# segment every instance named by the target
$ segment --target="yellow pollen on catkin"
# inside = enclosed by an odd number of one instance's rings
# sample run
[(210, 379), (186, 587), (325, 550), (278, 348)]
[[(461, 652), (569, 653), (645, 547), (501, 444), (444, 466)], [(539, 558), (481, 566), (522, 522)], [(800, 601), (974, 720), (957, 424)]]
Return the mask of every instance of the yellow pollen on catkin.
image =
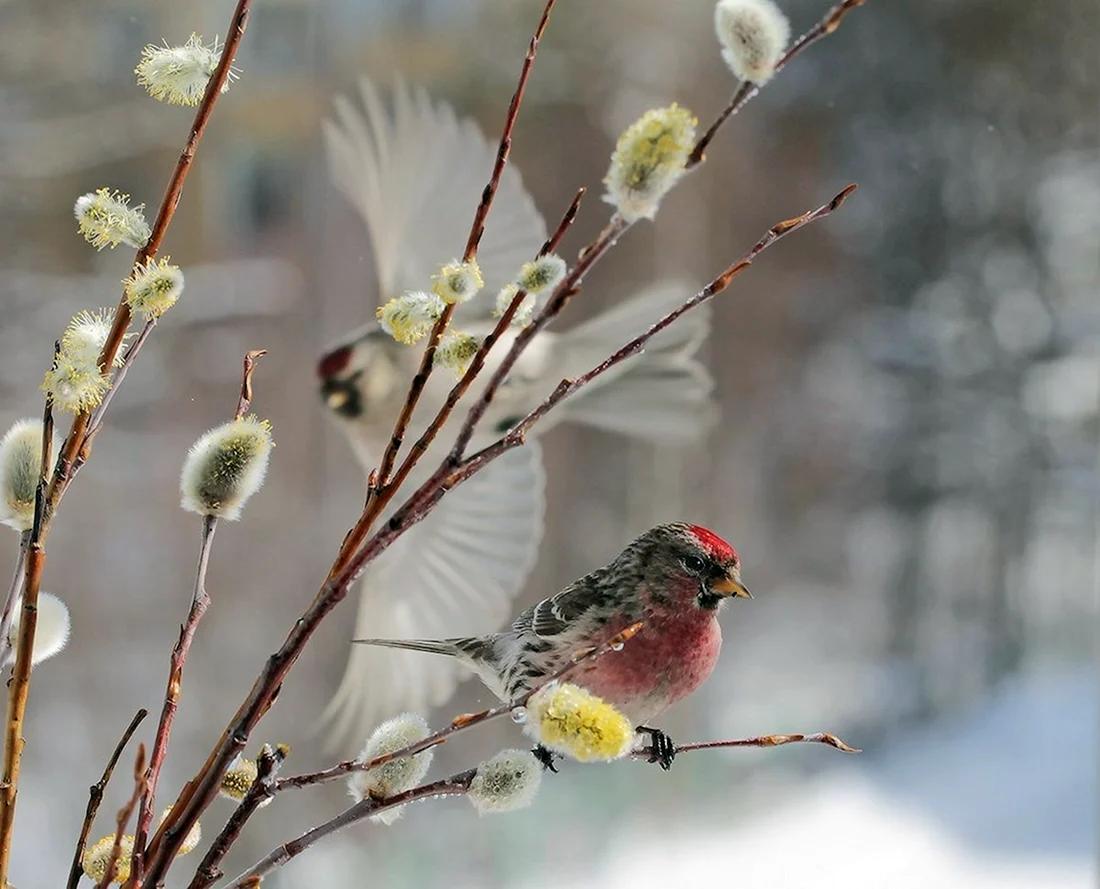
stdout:
[[(102, 838), (86, 849), (82, 862), (82, 870), (88, 877), (97, 882), (101, 881), (106, 874), (115, 843), (115, 835), (111, 834)], [(119, 855), (116, 861), (114, 875), (110, 882), (120, 884), (124, 883), (130, 876), (130, 867), (134, 844), (134, 836), (126, 835), (121, 838)]]
[(526, 726), (530, 734), (543, 746), (583, 762), (616, 760), (630, 752), (634, 741), (634, 729), (628, 718), (613, 706), (585, 689), (573, 684), (552, 682), (535, 693), (528, 702)]

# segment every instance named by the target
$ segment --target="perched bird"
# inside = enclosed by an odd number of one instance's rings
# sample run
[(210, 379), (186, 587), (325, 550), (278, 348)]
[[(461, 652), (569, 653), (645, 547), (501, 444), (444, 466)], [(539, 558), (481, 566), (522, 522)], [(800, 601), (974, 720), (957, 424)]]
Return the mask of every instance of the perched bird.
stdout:
[(728, 596), (752, 597), (741, 580), (740, 557), (721, 537), (698, 525), (675, 523), (656, 526), (632, 541), (611, 563), (595, 570), (522, 613), (507, 630), (486, 635), (440, 639), (355, 639), (356, 643), (440, 654), (453, 658), (474, 672), (497, 698), (507, 702), (541, 684), (566, 665), (577, 651), (606, 641), (638, 620), (644, 625), (622, 650), (583, 665), (569, 679), (619, 708), (640, 730), (652, 734), (653, 759), (667, 769), (675, 749), (665, 734), (647, 724), (674, 703), (695, 691), (710, 675), (718, 659), (722, 638), (717, 616)]
[[(343, 97), (335, 99), (336, 119), (325, 123), (326, 148), (333, 181), (366, 222), (376, 271), (375, 294), (380, 304), (408, 289), (426, 290), (430, 276), (463, 249), (474, 212), (497, 151), (471, 121), (457, 118), (453, 110), (398, 82), (389, 114), (377, 89), (366, 79), (360, 83), (362, 111)], [(446, 496), (424, 521), (414, 526), (367, 568), (362, 584), (356, 636), (449, 636), (503, 623), (534, 562), (543, 530), (543, 467), (538, 442), (532, 438), (526, 446), (509, 452)], [(621, 364), (553, 412), (533, 431), (536, 436), (563, 419), (659, 443), (699, 440), (715, 419), (711, 377), (694, 356), (709, 331), (709, 312), (695, 310), (652, 339), (643, 353)], [(563, 333), (544, 331), (533, 341), (499, 391), (471, 444), (471, 452), (495, 439), (546, 397), (561, 379), (586, 371), (690, 295), (694, 287), (662, 282), (591, 320)], [(321, 396), (366, 471), (378, 465), (422, 351), (398, 343), (372, 322), (335, 342), (317, 364)], [(368, 732), (379, 721), (405, 709), (420, 710), (445, 703), (459, 682), (454, 664), (356, 645), (351, 651), (344, 677), (325, 714), (332, 739)], [(546, 227), (513, 164), (505, 168), (477, 258), (489, 293), (457, 307), (455, 327), (478, 335), (489, 329), (494, 290), (513, 280), (522, 264), (534, 258), (546, 236)], [(409, 425), (408, 442), (427, 427), (454, 382), (452, 373), (434, 372)], [(435, 468), (452, 443), (464, 412), (461, 406), (395, 499), (395, 507)], [(476, 395), (512, 342), (513, 330), (494, 349), (470, 395)]]

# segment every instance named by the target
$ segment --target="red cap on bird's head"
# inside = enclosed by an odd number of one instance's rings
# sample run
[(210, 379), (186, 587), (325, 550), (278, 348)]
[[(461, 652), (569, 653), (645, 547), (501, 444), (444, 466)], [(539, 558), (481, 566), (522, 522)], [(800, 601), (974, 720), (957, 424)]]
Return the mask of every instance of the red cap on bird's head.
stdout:
[(715, 533), (704, 527), (689, 523), (688, 528), (706, 550), (719, 562), (732, 562), (736, 565), (740, 565), (740, 557), (734, 548)]

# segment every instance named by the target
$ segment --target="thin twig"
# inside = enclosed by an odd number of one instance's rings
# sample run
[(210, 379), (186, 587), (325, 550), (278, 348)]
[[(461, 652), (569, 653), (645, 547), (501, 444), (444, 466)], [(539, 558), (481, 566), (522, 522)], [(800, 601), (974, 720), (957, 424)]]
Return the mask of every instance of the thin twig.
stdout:
[(140, 709), (135, 715), (114, 750), (99, 781), (89, 788), (89, 800), (74, 854), (66, 889), (77, 889), (82, 870), (82, 863), (87, 841), (106, 788), (112, 776), (117, 762), (132, 736), (140, 724), (148, 714), (148, 710)]
[[(186, 142), (170, 178), (147, 242), (136, 254), (134, 265), (144, 265), (157, 254), (179, 203), (184, 185), (202, 137), (225, 84), (247, 25), (251, 0), (238, 0), (228, 29), (221, 55), (198, 107)], [(89, 430), (90, 413), (85, 412), (77, 415), (61, 450), (61, 455), (49, 487), (47, 500), (48, 512), (51, 517), (72, 479), (74, 469), (87, 461), (97, 429)], [(113, 323), (99, 358), (99, 365), (106, 373), (110, 373), (131, 321), (131, 313), (123, 292), (116, 309)]]
[(300, 854), (319, 841), (352, 824), (387, 810), (399, 807), (421, 799), (452, 795), (466, 795), (477, 769), (470, 769), (380, 800), (368, 796), (328, 821), (308, 831), (295, 839), (282, 844), (234, 880), (226, 889), (246, 889), (257, 884), (256, 880)]
[[(779, 72), (796, 57), (814, 43), (835, 31), (847, 13), (863, 4), (866, 0), (842, 0), (824, 16), (821, 21), (792, 45), (776, 64), (775, 73)], [(761, 87), (747, 81), (742, 83), (726, 106), (696, 144), (686, 164), (686, 168), (690, 170), (705, 160), (705, 153), (707, 148), (725, 122), (745, 107), (759, 92)]]
[[(510, 326), (515, 315), (527, 295), (526, 291), (518, 290), (493, 329), (484, 339), (466, 371), (458, 382), (454, 385), (433, 419), (418, 440), (414, 443), (405, 459), (388, 485), (387, 496), (383, 501), (376, 512), (383, 508), (400, 488), (445, 424), (456, 406), (481, 372), (491, 349)], [(555, 230), (542, 246), (536, 257), (540, 257), (555, 251), (576, 218), (585, 189), (581, 188), (577, 192)]]
[(203, 515), (200, 549), (192, 600), (186, 622), (181, 627), (179, 638), (171, 656), (169, 677), (163, 706), (148, 768), (135, 836), (131, 874), (135, 884), (141, 884), (146, 839), (153, 820), (156, 791), (160, 773), (167, 751), (172, 727), (182, 689), (183, 672), (190, 647), (199, 623), (210, 605), (210, 598), (205, 589), (205, 583), (212, 543), (217, 525), (217, 516)]
[(6, 664), (11, 654), (10, 630), (25, 574), (27, 549), (30, 541), (31, 529), (21, 532), (18, 553), (13, 575), (0, 617), (0, 665)]
[[(352, 824), (387, 810), (422, 799), (467, 793), (478, 769), (474, 768), (409, 790), (381, 800), (366, 797), (330, 820), (279, 846), (230, 884), (226, 889), (244, 889), (254, 878), (263, 877), (321, 840)], [(845, 752), (859, 753), (834, 735), (820, 733), (811, 735), (771, 735), (744, 739), (698, 742), (676, 746), (676, 753), (723, 747), (771, 747), (800, 742), (827, 744)], [(635, 759), (646, 759), (653, 753), (649, 747), (632, 752), (631, 757)]]
[[(435, 352), (454, 314), (455, 305), (449, 304), (434, 325), (396, 422), (389, 442), (384, 450), (374, 482), (368, 489), (367, 501), (360, 519), (345, 538), (333, 569), (338, 570), (361, 544), (399, 486), (390, 482), (395, 463), (413, 414), (433, 369)], [(510, 102), (492, 171), (474, 215), (463, 256), (465, 263), (475, 260), (487, 217), (499, 187), (510, 153), (512, 135), (540, 42), (547, 26), (556, 0), (548, 0), (527, 49), (516, 87)]]
[(22, 731), (30, 683), (33, 649), (37, 624), (37, 607), (45, 554), (43, 535), (45, 511), (46, 481), (51, 463), (53, 438), (53, 417), (51, 401), (47, 399), (44, 406), (41, 451), (41, 469), (36, 491), (34, 517), (26, 551), (19, 633), (12, 679), (9, 687), (5, 725), (4, 770), (0, 786), (0, 887), (7, 886), (18, 784), (24, 741)]
[(257, 759), (257, 776), (221, 831), (215, 839), (198, 867), (188, 889), (206, 889), (224, 875), (220, 865), (226, 854), (239, 837), (245, 825), (253, 813), (271, 798), (274, 782), (280, 767), (289, 751), (283, 744), (275, 748), (265, 743)]
[[(816, 733), (812, 734), (768, 735), (739, 739), (716, 740), (690, 743), (674, 746), (675, 755), (693, 751), (723, 748), (742, 748), (746, 747), (765, 748), (797, 743), (818, 743), (833, 747), (843, 752), (856, 754), (862, 752), (859, 748), (852, 747), (835, 735), (828, 733)], [(654, 752), (650, 745), (631, 752), (632, 759), (648, 759)]]
[(116, 831), (113, 846), (102, 877), (97, 884), (97, 889), (106, 889), (114, 879), (120, 861), (122, 849), (122, 841), (125, 834), (126, 827), (144, 793), (145, 783), (145, 744), (139, 744), (134, 770), (134, 789), (129, 801), (118, 811)]
[(266, 348), (247, 352), (243, 360), (242, 382), (238, 402), (234, 416), (235, 421), (241, 419), (250, 408), (253, 395), (252, 384), (252, 379), (256, 364), (260, 358), (267, 354)]
[(296, 789), (338, 779), (352, 772), (369, 770), (395, 759), (413, 756), (425, 750), (446, 742), (449, 736), (510, 713), (526, 706), (530, 698), (543, 687), (549, 683), (566, 679), (578, 669), (601, 657), (617, 651), (641, 629), (642, 621), (631, 625), (602, 644), (577, 651), (566, 664), (536, 686), (510, 701), (474, 714), (465, 714), (457, 717), (446, 727), (413, 744), (363, 762), (352, 760), (339, 763), (335, 766), (318, 772), (293, 776), (277, 781), (273, 789), (275, 793), (288, 789)]
[[(98, 432), (102, 424), (106, 411), (142, 347), (156, 325), (157, 319), (152, 317), (143, 326), (136, 340), (128, 346), (120, 365), (116, 370), (102, 401), (93, 410), (89, 420), (87, 438), (94, 437)], [(73, 473), (79, 470), (79, 459), (78, 465), (74, 466)]]

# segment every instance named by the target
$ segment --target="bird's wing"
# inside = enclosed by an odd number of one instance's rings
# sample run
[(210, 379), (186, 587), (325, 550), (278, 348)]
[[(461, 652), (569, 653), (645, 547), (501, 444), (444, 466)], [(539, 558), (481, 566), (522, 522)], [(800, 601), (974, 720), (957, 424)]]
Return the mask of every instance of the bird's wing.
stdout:
[[(511, 613), (511, 605), (534, 563), (542, 536), (544, 505), (544, 477), (540, 447), (534, 442), (506, 453), (442, 499), (428, 517), (411, 528), (366, 569), (360, 588), (360, 604), (353, 637), (423, 639), (494, 633)], [(460, 664), (452, 658), (364, 645), (352, 645), (344, 677), (324, 716), (336, 743), (349, 736), (364, 738), (379, 722), (404, 710), (422, 711), (445, 703), (462, 677)]]
[(512, 625), (513, 630), (521, 633), (529, 632), (543, 639), (551, 639), (567, 633), (574, 634), (588, 613), (603, 603), (602, 587), (597, 583), (592, 583), (590, 575), (570, 585), (554, 595), (543, 600), (522, 614)]
[[(427, 290), (432, 276), (444, 264), (462, 255), (476, 208), (495, 161), (496, 145), (490, 144), (472, 120), (458, 117), (447, 103), (434, 103), (422, 89), (410, 88), (400, 80), (395, 84), (392, 114), (387, 113), (377, 87), (366, 79), (360, 81), (362, 110), (341, 95), (335, 98), (335, 120), (325, 120), (323, 127), (330, 172), (336, 186), (360, 213), (369, 229), (380, 288), (379, 298), (385, 300), (407, 289)], [(545, 224), (514, 165), (505, 167), (477, 257), (490, 293), (512, 280), (522, 263), (531, 260), (547, 236)], [(487, 312), (491, 298), (472, 301)]]

